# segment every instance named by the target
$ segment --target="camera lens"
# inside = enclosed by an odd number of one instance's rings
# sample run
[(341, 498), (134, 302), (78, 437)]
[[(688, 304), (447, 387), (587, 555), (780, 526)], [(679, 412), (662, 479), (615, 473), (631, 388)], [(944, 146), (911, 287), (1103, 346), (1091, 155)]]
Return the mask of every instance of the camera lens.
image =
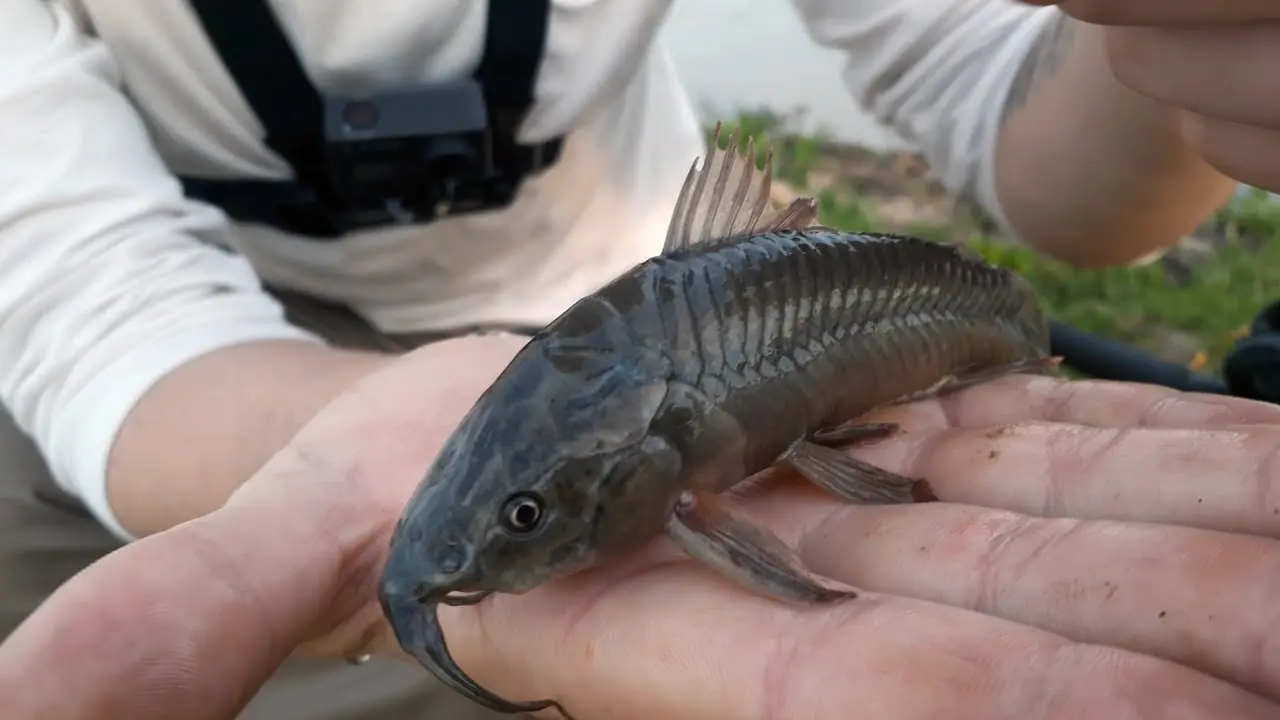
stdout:
[(379, 119), (379, 112), (376, 104), (369, 101), (353, 101), (345, 104), (342, 110), (342, 120), (350, 130), (368, 130), (377, 126)]
[(474, 174), (477, 170), (479, 159), (474, 149), (458, 136), (443, 135), (431, 139), (425, 150), (425, 160), (433, 176), (441, 178), (455, 177), (456, 178)]

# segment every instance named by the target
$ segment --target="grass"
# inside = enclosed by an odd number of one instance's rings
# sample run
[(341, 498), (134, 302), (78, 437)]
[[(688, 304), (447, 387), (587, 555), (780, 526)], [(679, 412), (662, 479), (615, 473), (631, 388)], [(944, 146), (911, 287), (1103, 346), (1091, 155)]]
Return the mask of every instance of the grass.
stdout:
[(967, 243), (992, 262), (1016, 270), (1032, 282), (1052, 318), (1093, 333), (1128, 342), (1210, 374), (1217, 374), (1223, 357), (1263, 305), (1280, 296), (1280, 209), (1259, 191), (1242, 198), (1205, 223), (1192, 238), (1158, 262), (1136, 267), (1077, 269), (1003, 240), (990, 222), (955, 203), (914, 159), (901, 153), (879, 154), (835, 144), (820, 136), (802, 136), (784, 132), (782, 119), (763, 113), (749, 113), (725, 127), (756, 139), (759, 163), (764, 163), (764, 140), (773, 147), (776, 183), (819, 198), (821, 222), (842, 229), (905, 232), (941, 240)]

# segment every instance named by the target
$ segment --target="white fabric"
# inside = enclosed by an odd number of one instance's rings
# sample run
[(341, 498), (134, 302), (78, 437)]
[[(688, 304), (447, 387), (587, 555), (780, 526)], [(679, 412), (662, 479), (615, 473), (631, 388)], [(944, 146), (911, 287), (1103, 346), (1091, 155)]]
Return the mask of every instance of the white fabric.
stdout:
[[(535, 105), (520, 131), (526, 141), (571, 132), (559, 165), (526, 187), (510, 209), (430, 225), (362, 233), (331, 244), (317, 244), (261, 227), (234, 227), (218, 209), (184, 199), (173, 172), (252, 178), (286, 178), (289, 167), (261, 143), (262, 128), (225, 71), (186, 3), (103, 0), (5, 0), (0, 3), (0, 289), (0, 398), (48, 459), (56, 480), (120, 537), (128, 539), (107, 503), (104, 478), (108, 454), (120, 424), (144, 392), (169, 371), (217, 347), (270, 338), (315, 338), (287, 324), (277, 303), (261, 290), (259, 278), (347, 303), (387, 331), (432, 330), (477, 323), (545, 323), (578, 298), (659, 249), (680, 182), (703, 146), (700, 125), (667, 53), (654, 38), (670, 2), (631, 0), (554, 0), (546, 60), (539, 71)], [(794, 0), (817, 40), (848, 52), (847, 91), (921, 147), (952, 189), (973, 193), (999, 217), (991, 179), (992, 136), (1002, 94), (1047, 11), (1002, 0)], [(270, 0), (314, 81), (328, 89), (387, 86), (467, 74), (478, 59), (487, 3), (471, 0)]]

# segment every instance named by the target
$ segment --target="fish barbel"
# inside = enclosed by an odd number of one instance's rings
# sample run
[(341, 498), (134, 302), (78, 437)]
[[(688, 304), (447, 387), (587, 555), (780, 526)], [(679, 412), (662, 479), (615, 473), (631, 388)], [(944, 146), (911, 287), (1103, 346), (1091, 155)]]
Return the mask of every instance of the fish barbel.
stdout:
[(848, 503), (884, 504), (934, 499), (923, 480), (901, 476), (853, 458), (836, 446), (887, 437), (897, 426), (855, 421), (873, 408), (947, 392), (1016, 372), (1057, 374), (1057, 359), (1050, 356), (1048, 325), (1032, 290), (1022, 278), (958, 247), (906, 236), (844, 232), (816, 225), (816, 202), (802, 197), (767, 218), (773, 155), (759, 171), (752, 141), (743, 155), (734, 136), (721, 150), (719, 126), (705, 163), (694, 162), (678, 199), (662, 252), (579, 301), (534, 336), (469, 410), (407, 504), (392, 540), (379, 591), (382, 607), (402, 647), (450, 687), (494, 711), (527, 712), (558, 705), (553, 701), (509, 702), (478, 686), (451, 659), (435, 614), (437, 604), (471, 604), (494, 592), (515, 593), (634, 551), (665, 532), (689, 555), (752, 591), (786, 602), (817, 603), (851, 599), (858, 591), (812, 575), (780, 539), (736, 513), (722, 493), (772, 465), (787, 465), (810, 482)]

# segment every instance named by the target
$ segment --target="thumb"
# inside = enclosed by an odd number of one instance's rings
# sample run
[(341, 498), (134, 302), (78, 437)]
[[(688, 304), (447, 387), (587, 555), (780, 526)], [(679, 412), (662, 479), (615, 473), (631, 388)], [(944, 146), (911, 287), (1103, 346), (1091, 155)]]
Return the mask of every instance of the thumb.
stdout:
[(281, 522), (248, 506), (223, 510), (131, 543), (91, 565), (59, 588), (0, 646), (0, 717), (167, 717), (222, 718), (235, 716), (322, 614), (325, 594), (333, 587), (336, 567), (311, 530), (301, 523)]

